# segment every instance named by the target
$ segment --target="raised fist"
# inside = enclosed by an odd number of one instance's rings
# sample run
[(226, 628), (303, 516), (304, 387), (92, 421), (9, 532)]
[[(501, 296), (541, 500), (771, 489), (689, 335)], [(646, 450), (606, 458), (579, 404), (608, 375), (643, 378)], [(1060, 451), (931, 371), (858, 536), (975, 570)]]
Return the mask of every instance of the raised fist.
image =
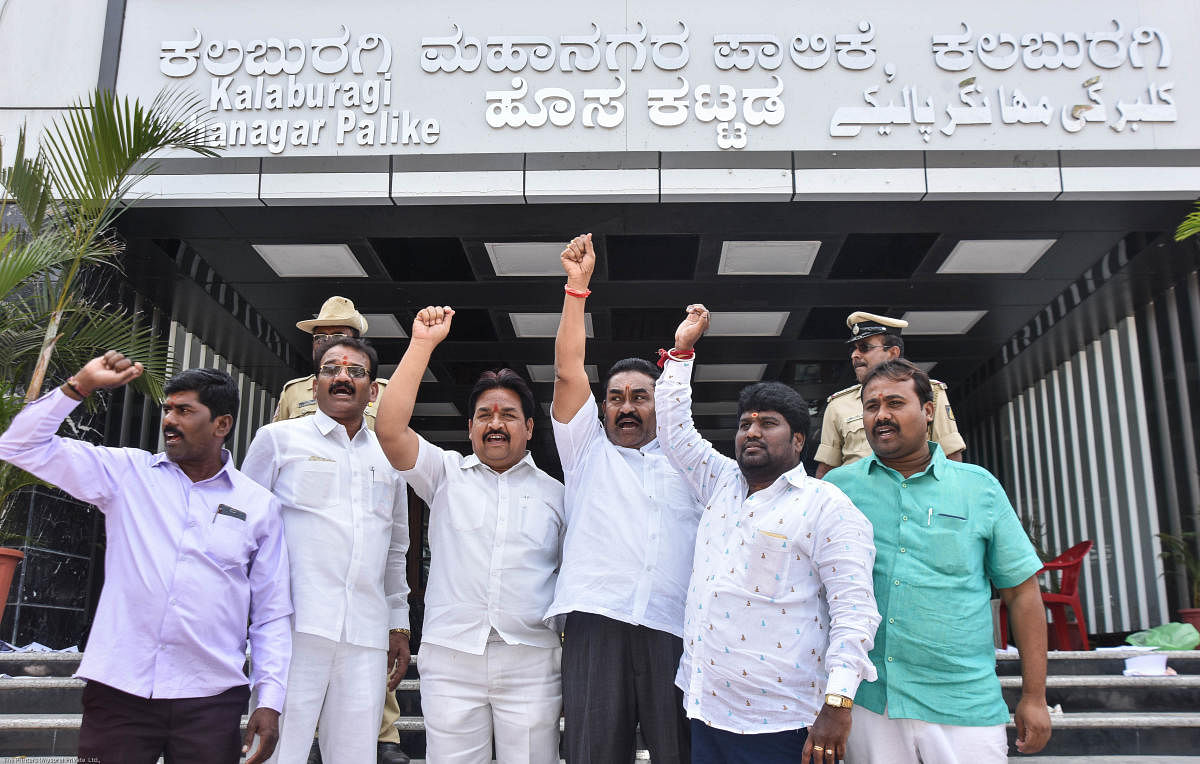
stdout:
[(707, 329), (709, 324), (709, 311), (701, 304), (693, 304), (686, 307), (687, 315), (676, 330), (674, 348), (681, 351), (689, 351), (693, 349), (694, 345)]
[(102, 356), (91, 359), (74, 377), (76, 386), (84, 397), (95, 390), (120, 387), (143, 374), (143, 365), (139, 362), (133, 362), (118, 351), (110, 350)]
[(437, 345), (448, 336), (451, 324), (451, 320), (455, 312), (450, 306), (429, 306), (419, 311), (414, 321), (411, 337), (413, 341), (426, 341)]
[(567, 277), (567, 285), (573, 289), (586, 290), (595, 267), (595, 254), (592, 243), (592, 234), (589, 233), (574, 237), (560, 255), (562, 265)]

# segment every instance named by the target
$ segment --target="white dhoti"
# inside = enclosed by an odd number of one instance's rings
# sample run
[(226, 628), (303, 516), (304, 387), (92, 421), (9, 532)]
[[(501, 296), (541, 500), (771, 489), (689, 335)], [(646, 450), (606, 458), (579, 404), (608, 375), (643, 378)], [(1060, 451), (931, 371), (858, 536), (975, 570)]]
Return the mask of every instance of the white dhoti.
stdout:
[(321, 754), (324, 764), (359, 764), (376, 761), (376, 747), (385, 689), (387, 652), (382, 649), (364, 647), (293, 631), (293, 645), (284, 708), (279, 721), (280, 737), (275, 751), (267, 764), (293, 764), (306, 761), (319, 721)]
[(426, 730), (427, 758), (431, 764), (473, 764), (491, 762), (493, 737), (498, 764), (556, 764), (559, 760), (559, 722), (562, 705), (560, 670), (562, 649), (515, 645), (490, 639), (482, 656), (427, 643), (421, 645), (418, 663), (421, 680), (421, 701)]
[(852, 726), (846, 749), (845, 764), (1006, 764), (1009, 759), (1005, 725), (981, 726), (962, 726), (933, 723), (910, 719), (892, 719), (885, 714), (881, 715), (856, 705), (852, 711)]

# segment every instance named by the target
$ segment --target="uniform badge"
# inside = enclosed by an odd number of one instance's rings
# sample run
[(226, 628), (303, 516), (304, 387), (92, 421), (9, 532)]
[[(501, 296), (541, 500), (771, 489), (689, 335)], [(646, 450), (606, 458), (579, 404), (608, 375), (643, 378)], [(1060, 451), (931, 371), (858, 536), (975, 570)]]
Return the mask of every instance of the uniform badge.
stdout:
[(951, 407), (948, 403), (945, 407), (947, 418), (951, 421), (955, 421), (955, 417)]

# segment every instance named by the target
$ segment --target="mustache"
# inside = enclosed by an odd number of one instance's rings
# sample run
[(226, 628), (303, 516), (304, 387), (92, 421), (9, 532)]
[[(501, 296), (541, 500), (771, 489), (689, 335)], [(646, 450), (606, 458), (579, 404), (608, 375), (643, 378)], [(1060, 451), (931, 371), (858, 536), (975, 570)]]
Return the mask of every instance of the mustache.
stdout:
[(506, 441), (511, 439), (507, 431), (496, 429), (486, 431), (483, 436), (484, 440), (493, 435), (499, 435), (503, 437)]
[(642, 419), (637, 413), (626, 413), (618, 416), (615, 421), (615, 424), (619, 425), (625, 421), (631, 421), (636, 423), (639, 425), (644, 424)]
[(182, 438), (183, 436), (181, 431), (174, 427), (164, 427), (162, 430), (164, 436), (169, 435), (176, 435)]
[(872, 429), (872, 433), (876, 434), (883, 428), (887, 427), (896, 430), (898, 433), (901, 429), (900, 427), (896, 422), (889, 420), (877, 422)]
[(328, 391), (331, 395), (338, 392), (344, 391), (352, 395), (354, 394), (354, 387), (350, 383), (338, 381), (340, 382), (335, 382), (329, 386)]

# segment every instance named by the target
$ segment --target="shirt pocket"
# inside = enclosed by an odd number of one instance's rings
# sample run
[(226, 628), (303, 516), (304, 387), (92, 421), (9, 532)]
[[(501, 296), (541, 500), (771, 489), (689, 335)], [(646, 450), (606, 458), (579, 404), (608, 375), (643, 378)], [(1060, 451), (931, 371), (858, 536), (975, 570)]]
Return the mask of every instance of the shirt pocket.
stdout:
[(336, 501), (338, 494), (338, 468), (336, 462), (308, 460), (298, 464), (293, 498), (295, 505), (318, 510), (326, 510)]
[(537, 549), (557, 548), (557, 541), (560, 527), (558, 517), (551, 506), (536, 497), (522, 496), (519, 503), (520, 518), (519, 527), (521, 535)]
[(971, 542), (967, 522), (964, 517), (950, 514), (940, 514), (933, 508), (928, 531), (929, 566), (938, 572), (950, 576), (960, 576), (969, 573), (967, 561), (967, 549)]
[(377, 470), (372, 470), (371, 489), (371, 499), (373, 510), (387, 517), (391, 518), (395, 493), (395, 479), (389, 470)]
[(217, 514), (209, 525), (204, 554), (222, 568), (245, 567), (249, 561), (250, 545), (250, 537), (246, 521), (225, 515)]
[(445, 510), (449, 517), (450, 524), (455, 531), (465, 532), (478, 530), (482, 525), (485, 514), (487, 510), (486, 502), (495, 500), (489, 497), (486, 492), (477, 490), (468, 485), (454, 485), (449, 488), (446, 497)]
[(756, 529), (752, 538), (746, 545), (745, 550), (748, 557), (746, 564), (747, 590), (751, 593), (773, 599), (781, 596), (787, 590), (789, 569), (793, 555), (790, 548), (792, 542), (786, 535), (768, 530)]

